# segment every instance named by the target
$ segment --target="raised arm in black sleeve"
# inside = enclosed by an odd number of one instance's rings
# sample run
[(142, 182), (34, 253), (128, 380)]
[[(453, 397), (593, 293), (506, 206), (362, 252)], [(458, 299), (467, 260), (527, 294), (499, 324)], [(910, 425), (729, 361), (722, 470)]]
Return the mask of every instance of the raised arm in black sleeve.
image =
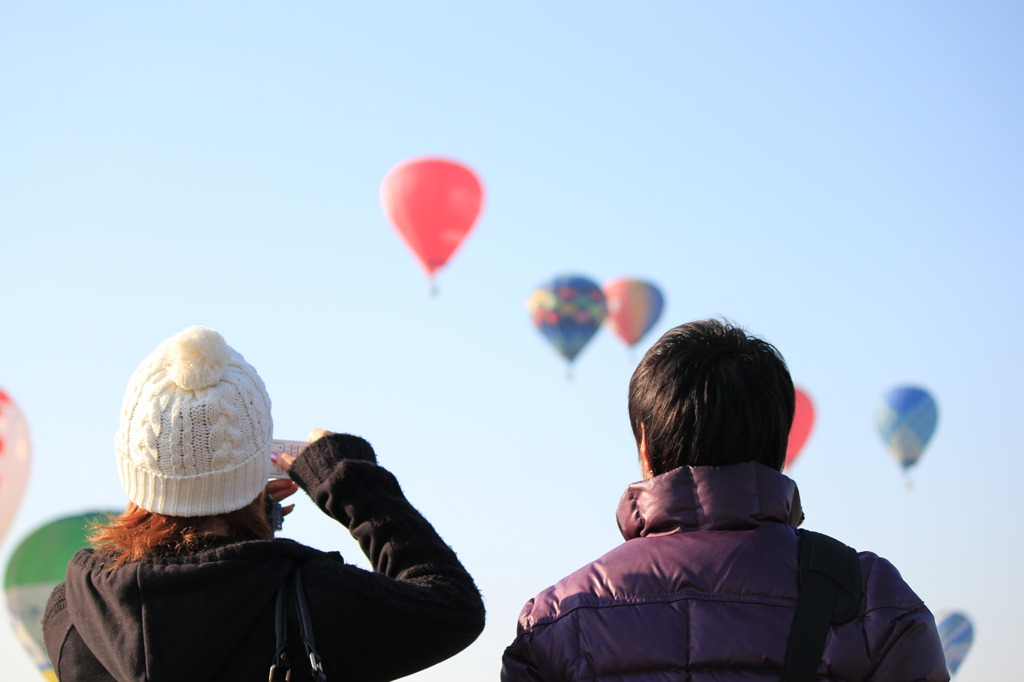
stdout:
[(375, 569), (371, 572), (324, 558), (310, 561), (303, 566), (303, 578), (311, 606), (318, 641), (340, 641), (343, 650), (324, 657), (340, 661), (351, 678), (389, 680), (415, 672), (450, 657), (472, 643), (484, 627), (484, 605), (472, 578), (427, 520), (408, 502), (393, 474), (378, 466), (371, 444), (356, 436), (334, 433), (312, 443), (293, 465), (290, 475), (326, 513), (347, 527)]

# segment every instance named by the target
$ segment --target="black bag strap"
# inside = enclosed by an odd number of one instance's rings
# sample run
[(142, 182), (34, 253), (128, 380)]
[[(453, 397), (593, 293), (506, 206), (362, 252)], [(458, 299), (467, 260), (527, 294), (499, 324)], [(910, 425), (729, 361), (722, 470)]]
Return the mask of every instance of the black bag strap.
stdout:
[(313, 682), (327, 682), (327, 678), (322, 666), (322, 662), (315, 645), (311, 620), (301, 580), (300, 572), (297, 567), (286, 579), (277, 593), (275, 608), (275, 629), (276, 643), (275, 654), (270, 667), (269, 682), (289, 681), (292, 667), (286, 651), (288, 641), (286, 595), (290, 592), (297, 612), (300, 634), (310, 665)]
[(848, 622), (856, 616), (860, 606), (862, 593), (858, 555), (855, 550), (824, 534), (799, 529), (799, 595), (786, 652), (782, 682), (813, 682), (821, 661), (830, 624), (840, 624)]
[(275, 653), (270, 666), (269, 681), (274, 682), (281, 680), (289, 680), (291, 666), (286, 652), (287, 638), (287, 617), (285, 604), (286, 586), (290, 584), (291, 573), (277, 592), (275, 608), (275, 636), (276, 640)]
[(327, 682), (327, 678), (323, 668), (320, 656), (315, 646), (312, 624), (299, 571), (295, 570), (293, 576), (294, 594), (299, 618), (300, 634), (310, 665), (312, 676), (314, 682)]

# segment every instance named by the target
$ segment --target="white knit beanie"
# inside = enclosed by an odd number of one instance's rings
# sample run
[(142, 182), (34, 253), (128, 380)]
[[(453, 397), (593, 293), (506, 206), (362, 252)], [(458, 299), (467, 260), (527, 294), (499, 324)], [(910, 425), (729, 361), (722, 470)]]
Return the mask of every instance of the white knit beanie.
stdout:
[(162, 342), (135, 370), (125, 393), (115, 445), (121, 482), (128, 498), (138, 506), (155, 513), (181, 517), (215, 515), (242, 509), (254, 500), (266, 484), (271, 465), (269, 458), (272, 433), (271, 404), (265, 386), (253, 367), (214, 330), (195, 325)]

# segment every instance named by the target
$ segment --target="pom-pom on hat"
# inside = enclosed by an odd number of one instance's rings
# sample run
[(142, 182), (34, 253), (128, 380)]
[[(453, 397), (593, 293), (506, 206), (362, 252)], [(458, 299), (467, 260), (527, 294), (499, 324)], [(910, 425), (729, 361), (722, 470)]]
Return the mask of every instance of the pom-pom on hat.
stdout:
[(195, 325), (162, 342), (139, 366), (130, 379), (123, 401), (119, 428), (115, 441), (121, 483), (130, 501), (147, 510), (165, 515), (189, 517), (222, 514), (240, 509), (251, 503), (264, 488), (271, 465), (269, 459), (272, 431), (271, 404), (265, 386), (253, 367), (214, 330)]

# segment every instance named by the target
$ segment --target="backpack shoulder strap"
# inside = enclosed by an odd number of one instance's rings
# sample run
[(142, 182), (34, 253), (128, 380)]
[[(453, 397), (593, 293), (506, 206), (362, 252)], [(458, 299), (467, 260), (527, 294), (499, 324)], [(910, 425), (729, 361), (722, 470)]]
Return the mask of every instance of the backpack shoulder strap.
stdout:
[(861, 602), (861, 589), (859, 559), (855, 550), (826, 535), (811, 531), (799, 530), (799, 596), (788, 642), (782, 678), (783, 682), (808, 682), (814, 680), (821, 660), (830, 624), (847, 623), (856, 616)]

